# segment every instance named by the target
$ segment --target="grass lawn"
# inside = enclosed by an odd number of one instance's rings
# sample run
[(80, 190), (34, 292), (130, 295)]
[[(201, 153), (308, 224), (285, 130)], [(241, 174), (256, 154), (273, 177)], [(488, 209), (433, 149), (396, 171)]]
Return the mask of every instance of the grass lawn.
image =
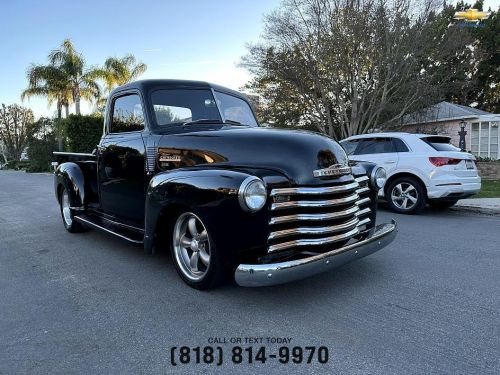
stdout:
[(469, 198), (500, 198), (500, 180), (484, 180), (483, 178), (482, 182), (482, 186), (481, 191), (477, 194)]

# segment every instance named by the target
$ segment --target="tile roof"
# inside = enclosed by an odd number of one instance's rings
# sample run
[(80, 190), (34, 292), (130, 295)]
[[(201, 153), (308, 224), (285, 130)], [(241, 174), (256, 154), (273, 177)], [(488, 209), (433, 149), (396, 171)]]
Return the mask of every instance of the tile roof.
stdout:
[(483, 115), (491, 115), (491, 113), (481, 110), (466, 106), (451, 103), (449, 102), (443, 101), (434, 105), (414, 113), (403, 116), (401, 124), (406, 125), (417, 123), (438, 122), (453, 119), (463, 119), (477, 117)]

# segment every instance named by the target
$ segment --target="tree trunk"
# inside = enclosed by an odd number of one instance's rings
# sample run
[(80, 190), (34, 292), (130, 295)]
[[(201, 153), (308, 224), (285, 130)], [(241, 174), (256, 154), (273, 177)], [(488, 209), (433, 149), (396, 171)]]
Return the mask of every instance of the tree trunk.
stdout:
[(76, 87), (74, 92), (75, 92), (74, 98), (75, 100), (75, 111), (77, 115), (79, 115), (81, 114), (80, 107), (80, 94), (79, 89), (80, 88)]
[(68, 118), (69, 114), (69, 104), (65, 104), (65, 118)]
[[(57, 117), (58, 121), (60, 121), (62, 117), (62, 104), (59, 100), (57, 103)], [(58, 151), (63, 151), (63, 140), (61, 134), (57, 134)]]

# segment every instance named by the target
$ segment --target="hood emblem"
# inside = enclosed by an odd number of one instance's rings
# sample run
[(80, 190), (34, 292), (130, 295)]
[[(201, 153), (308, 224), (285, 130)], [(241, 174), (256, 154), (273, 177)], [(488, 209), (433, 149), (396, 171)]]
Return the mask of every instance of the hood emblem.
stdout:
[(181, 156), (178, 154), (160, 153), (159, 156), (159, 161), (162, 162), (181, 162)]
[(340, 164), (335, 164), (328, 167), (329, 168), (314, 170), (313, 173), (314, 177), (335, 176), (339, 176), (349, 174), (351, 173), (351, 167), (347, 166), (343, 166)]

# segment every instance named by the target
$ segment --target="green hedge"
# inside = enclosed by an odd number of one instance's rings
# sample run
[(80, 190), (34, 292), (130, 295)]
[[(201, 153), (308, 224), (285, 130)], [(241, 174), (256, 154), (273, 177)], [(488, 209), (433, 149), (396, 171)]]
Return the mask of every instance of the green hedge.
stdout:
[(63, 129), (66, 139), (67, 151), (72, 152), (79, 152), (88, 153), (93, 151), (99, 143), (103, 133), (103, 117), (96, 115), (83, 116), (81, 115), (70, 115), (69, 117), (63, 120), (61, 125)]
[(42, 117), (34, 124), (34, 133), (29, 135), (27, 140), (28, 152), (28, 159), (26, 162), (26, 170), (29, 172), (47, 172), (51, 170), (50, 164), (53, 160), (52, 155), (52, 151), (57, 151), (57, 143), (54, 125), (54, 121), (48, 118)]
[(25, 160), (21, 161), (11, 160), (4, 166), (4, 169), (19, 170), (24, 170), (28, 169), (30, 164), (29, 161)]

